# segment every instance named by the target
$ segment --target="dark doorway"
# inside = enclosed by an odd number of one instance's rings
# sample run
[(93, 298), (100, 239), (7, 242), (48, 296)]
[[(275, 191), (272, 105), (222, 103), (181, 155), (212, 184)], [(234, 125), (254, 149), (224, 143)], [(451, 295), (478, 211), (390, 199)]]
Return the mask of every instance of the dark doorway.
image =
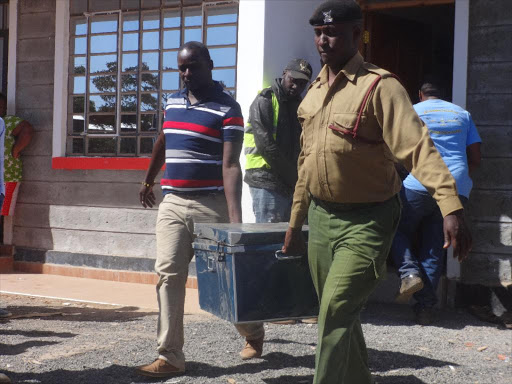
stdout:
[(418, 90), (423, 80), (433, 76), (444, 86), (445, 99), (451, 100), (453, 71), (454, 18), (455, 11), (453, 3), (446, 5), (425, 6), (371, 10), (365, 11), (365, 29), (367, 34), (363, 52), (365, 60), (373, 63), (398, 75), (414, 103), (418, 102)]

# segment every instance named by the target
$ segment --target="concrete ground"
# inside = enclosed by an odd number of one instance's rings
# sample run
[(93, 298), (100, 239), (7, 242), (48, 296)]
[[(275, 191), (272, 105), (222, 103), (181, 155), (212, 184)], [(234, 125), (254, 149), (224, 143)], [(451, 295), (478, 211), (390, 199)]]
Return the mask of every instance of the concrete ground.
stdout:
[[(14, 316), (0, 323), (0, 372), (6, 373), (14, 383), (85, 383), (89, 384), (100, 383), (226, 383), (307, 384), (313, 381), (317, 325), (301, 324), (289, 326), (266, 324), (266, 342), (263, 358), (244, 362), (239, 359), (238, 353), (243, 343), (231, 324), (207, 314), (198, 308), (197, 291), (188, 289), (185, 320), (185, 353), (187, 357), (186, 375), (165, 380), (152, 380), (136, 376), (133, 371), (134, 366), (152, 361), (156, 356), (156, 294), (153, 286), (46, 275), (0, 274), (0, 305), (9, 309)], [(451, 383), (508, 384), (512, 375), (512, 331), (477, 320), (466, 312), (446, 310), (439, 313), (436, 325), (425, 327), (415, 325), (410, 309), (405, 306), (370, 303), (361, 316), (368, 346), (370, 368), (377, 384)]]
[[(47, 298), (57, 298), (64, 299), (70, 302), (76, 301), (100, 304), (109, 304), (118, 306), (135, 307), (146, 310), (158, 311), (155, 285), (117, 282), (43, 274), (24, 274), (14, 273), (0, 275), (0, 294), (7, 294), (14, 293), (20, 295), (39, 296)], [(200, 310), (198, 302), (198, 289), (187, 289), (187, 299), (185, 305), (185, 314), (200, 314), (207, 315), (207, 313)]]

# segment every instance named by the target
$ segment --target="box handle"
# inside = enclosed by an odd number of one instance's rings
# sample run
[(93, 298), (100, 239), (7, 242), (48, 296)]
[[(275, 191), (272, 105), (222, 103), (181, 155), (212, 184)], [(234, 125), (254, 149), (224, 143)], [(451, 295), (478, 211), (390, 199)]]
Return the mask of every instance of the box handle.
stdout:
[(290, 260), (296, 260), (304, 258), (302, 257), (304, 256), (287, 255), (282, 252), (282, 250), (279, 250), (275, 252), (275, 256), (279, 261)]

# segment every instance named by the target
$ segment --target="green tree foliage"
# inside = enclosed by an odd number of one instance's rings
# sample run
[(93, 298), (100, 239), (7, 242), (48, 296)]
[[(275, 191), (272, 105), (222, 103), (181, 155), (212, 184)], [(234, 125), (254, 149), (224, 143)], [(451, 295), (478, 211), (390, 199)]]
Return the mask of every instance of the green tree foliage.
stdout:
[[(154, 93), (158, 93), (160, 85), (158, 73), (153, 72), (149, 72), (149, 67), (146, 63), (142, 63), (141, 70), (142, 71), (140, 89), (138, 82), (138, 66), (130, 67), (126, 68), (125, 72), (130, 72), (121, 75), (121, 105), (122, 111), (137, 112), (137, 94), (139, 91), (144, 92), (154, 92), (152, 93), (140, 93), (141, 104), (140, 111), (159, 111), (158, 97), (154, 97)], [(117, 77), (117, 62), (108, 62), (106, 72), (113, 74), (96, 75), (92, 79), (92, 83), (99, 93), (98, 95), (102, 101), (101, 106), (97, 106), (93, 99), (89, 101), (89, 112), (115, 112), (116, 108), (116, 91), (118, 86)], [(100, 141), (96, 139), (94, 147), (95, 152), (102, 153), (112, 153), (112, 138), (105, 138)], [(99, 132), (112, 133), (112, 125), (108, 123), (103, 123), (101, 118), (95, 122), (94, 132)], [(73, 102), (78, 104), (74, 108), (78, 108), (79, 101), (76, 97)], [(85, 67), (76, 67), (81, 69), (85, 73)], [(152, 122), (154, 127), (156, 122)], [(158, 113), (156, 117), (158, 121)]]

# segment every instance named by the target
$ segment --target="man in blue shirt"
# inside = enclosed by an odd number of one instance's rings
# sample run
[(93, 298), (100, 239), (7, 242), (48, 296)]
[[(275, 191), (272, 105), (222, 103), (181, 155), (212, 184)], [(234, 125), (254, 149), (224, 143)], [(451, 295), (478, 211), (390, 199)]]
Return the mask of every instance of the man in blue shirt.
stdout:
[[(391, 251), (394, 262), (397, 267), (401, 278), (400, 292), (397, 298), (398, 302), (407, 303), (413, 295), (417, 302), (415, 306), (416, 319), (419, 324), (426, 325), (433, 321), (432, 308), (437, 302), (436, 289), (443, 270), (444, 253), (443, 218), (437, 205), (425, 187), (410, 173), (404, 180), (401, 195), (403, 207), (400, 224), (394, 239)], [(420, 102), (413, 107), (428, 128), (430, 136), (455, 180), (461, 202), (466, 206), (472, 186), (470, 174), (479, 164), (481, 158), (480, 149), (481, 139), (469, 113), (460, 107), (441, 99), (440, 89), (436, 84), (424, 83), (419, 93)]]

